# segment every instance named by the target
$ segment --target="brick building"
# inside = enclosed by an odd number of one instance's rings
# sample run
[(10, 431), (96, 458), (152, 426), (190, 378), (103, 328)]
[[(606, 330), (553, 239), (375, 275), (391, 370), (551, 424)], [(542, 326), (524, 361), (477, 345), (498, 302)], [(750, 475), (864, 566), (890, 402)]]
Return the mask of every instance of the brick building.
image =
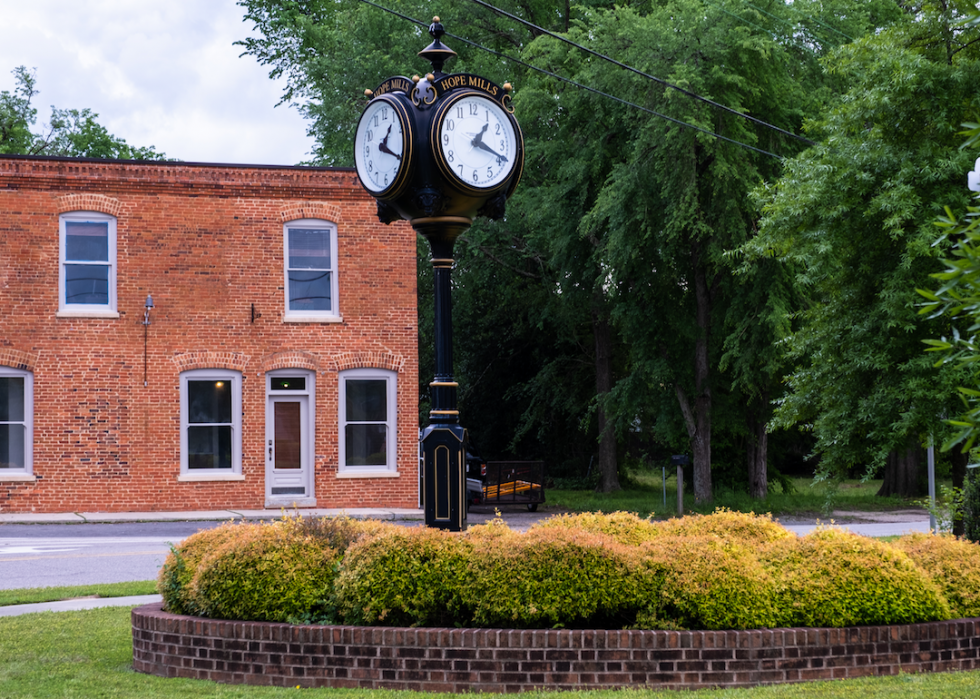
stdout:
[(417, 507), (417, 344), (415, 234), (406, 224), (385, 226), (377, 222), (375, 204), (348, 169), (247, 166), (0, 156), (0, 512), (130, 511), (286, 507)]

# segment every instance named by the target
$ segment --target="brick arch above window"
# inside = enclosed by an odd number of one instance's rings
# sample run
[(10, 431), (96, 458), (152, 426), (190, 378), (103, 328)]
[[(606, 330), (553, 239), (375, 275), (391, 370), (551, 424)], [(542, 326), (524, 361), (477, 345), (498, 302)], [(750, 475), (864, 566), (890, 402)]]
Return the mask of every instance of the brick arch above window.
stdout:
[(369, 368), (383, 369), (396, 372), (400, 372), (406, 361), (405, 357), (381, 351), (361, 351), (359, 352), (347, 352), (335, 355), (330, 358), (329, 363), (331, 369), (338, 372), (352, 369)]
[(122, 210), (122, 204), (119, 200), (100, 194), (78, 194), (64, 195), (58, 199), (58, 214), (76, 211), (93, 211), (119, 217)]
[(172, 358), (179, 372), (197, 369), (226, 369), (244, 372), (250, 360), (250, 356), (239, 353), (201, 350), (175, 354)]
[(300, 205), (282, 209), (280, 215), (282, 223), (304, 219), (319, 219), (335, 223), (339, 223), (342, 217), (342, 211), (340, 206), (334, 204), (318, 202), (308, 202)]
[(39, 357), (38, 354), (6, 348), (0, 348), (0, 366), (3, 366), (24, 371), (34, 371)]
[(288, 350), (267, 355), (258, 360), (258, 371), (267, 372), (279, 369), (304, 369), (316, 371), (320, 368), (320, 360), (318, 356), (302, 350)]

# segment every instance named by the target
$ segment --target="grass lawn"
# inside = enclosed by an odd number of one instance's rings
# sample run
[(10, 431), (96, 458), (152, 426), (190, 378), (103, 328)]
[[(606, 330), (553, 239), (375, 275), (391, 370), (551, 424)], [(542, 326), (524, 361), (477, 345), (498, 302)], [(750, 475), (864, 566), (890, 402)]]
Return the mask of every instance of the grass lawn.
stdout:
[(81, 586), (12, 589), (8, 590), (0, 590), (0, 606), (40, 603), (86, 597), (96, 597), (105, 598), (157, 594), (156, 581), (146, 581), (100, 584)]
[[(208, 697), (217, 699), (281, 697), (286, 696), (379, 698), (424, 696), (406, 692), (225, 686), (203, 681), (161, 678), (134, 673), (131, 667), (132, 653), (129, 607), (74, 612), (34, 614), (0, 619), (0, 695), (5, 699), (52, 697), (87, 699), (147, 699)], [(661, 692), (643, 690), (555, 693), (534, 691), (523, 696), (555, 699), (637, 699), (676, 698), (693, 699), (965, 699), (980, 695), (980, 672), (970, 672), (867, 679), (777, 686), (740, 690)]]
[[(862, 482), (858, 480), (845, 481), (837, 488), (805, 478), (792, 478), (793, 493), (771, 492), (765, 500), (753, 500), (747, 494), (715, 487), (715, 501), (705, 506), (695, 505), (691, 487), (685, 488), (684, 513), (696, 512), (709, 513), (720, 507), (742, 512), (771, 513), (775, 516), (797, 516), (829, 518), (834, 510), (851, 510), (876, 511), (920, 507), (916, 502), (896, 497), (877, 497), (876, 493), (881, 485), (881, 479)], [(607, 494), (586, 490), (572, 490), (552, 489), (546, 491), (547, 506), (576, 511), (596, 511), (600, 512), (629, 511), (642, 516), (670, 516), (676, 513), (677, 498), (676, 471), (667, 468), (666, 507), (661, 469), (630, 472), (630, 481), (622, 491)]]

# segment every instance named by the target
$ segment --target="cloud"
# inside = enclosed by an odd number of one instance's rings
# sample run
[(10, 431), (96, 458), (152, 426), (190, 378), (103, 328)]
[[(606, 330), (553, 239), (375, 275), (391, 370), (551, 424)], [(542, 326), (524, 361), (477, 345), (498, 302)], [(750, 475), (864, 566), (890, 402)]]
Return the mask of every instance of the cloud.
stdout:
[(48, 121), (51, 104), (60, 108), (89, 108), (100, 115), (99, 120), (110, 132), (136, 146), (150, 146), (185, 161), (267, 164), (294, 164), (306, 158), (312, 147), (305, 122), (294, 109), (277, 105), (283, 87), (269, 79), (267, 71), (233, 43), (250, 35), (250, 27), (242, 21), (244, 11), (231, 0), (30, 0), (0, 0), (0, 90), (10, 90), (15, 85), (10, 70), (19, 65), (37, 69), (39, 123)]

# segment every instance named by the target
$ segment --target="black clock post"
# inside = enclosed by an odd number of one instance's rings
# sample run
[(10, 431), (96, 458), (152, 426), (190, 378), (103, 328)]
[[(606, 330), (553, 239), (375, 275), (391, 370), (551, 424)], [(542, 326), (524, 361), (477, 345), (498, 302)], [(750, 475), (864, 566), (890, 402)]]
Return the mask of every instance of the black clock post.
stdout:
[(429, 424), (422, 432), (423, 467), (420, 485), (426, 525), (458, 532), (466, 528), (465, 429), (459, 424), (457, 385), (453, 376), (451, 278), (454, 243), (478, 215), (494, 219), (503, 218), (506, 201), (520, 180), (524, 157), (522, 134), (513, 113), (509, 83), (502, 87), (477, 75), (443, 73), (444, 62), (457, 54), (440, 41), (445, 31), (437, 16), (428, 29), (433, 42), (418, 54), (430, 62), (433, 70), (423, 78), (392, 77), (365, 95), (370, 98), (357, 127), (355, 139), (355, 163), (361, 184), (377, 199), (378, 217), (385, 224), (404, 218), (429, 242), (434, 275), (435, 317), (435, 372), (430, 387), (431, 405)]

